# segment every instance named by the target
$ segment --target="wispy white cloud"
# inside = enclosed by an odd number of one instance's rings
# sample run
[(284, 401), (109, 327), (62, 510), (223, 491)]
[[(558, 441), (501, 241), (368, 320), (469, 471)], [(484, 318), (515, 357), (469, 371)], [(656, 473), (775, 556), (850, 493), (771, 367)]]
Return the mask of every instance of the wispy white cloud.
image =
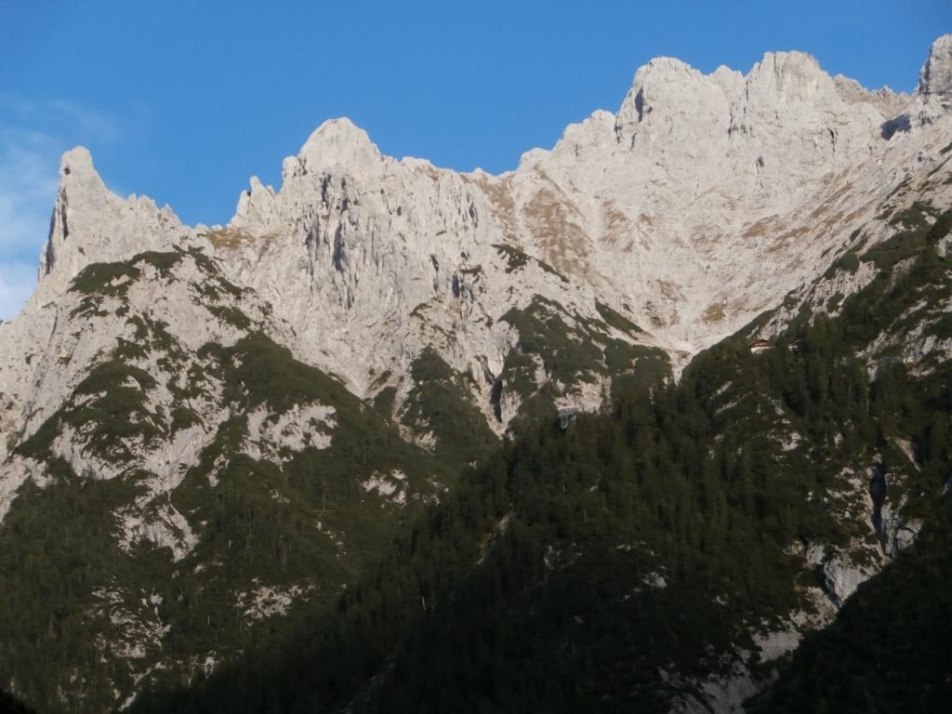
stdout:
[(0, 94), (0, 319), (8, 319), (16, 314), (33, 289), (40, 251), (48, 235), (51, 212), (57, 188), (59, 156), (77, 141), (112, 143), (121, 139), (118, 124), (108, 116), (87, 109), (73, 102), (60, 99), (43, 101)]
[(33, 128), (43, 135), (64, 138), (75, 138), (84, 137), (101, 143), (105, 142), (114, 143), (122, 139), (122, 130), (119, 123), (111, 116), (88, 108), (73, 101), (62, 99), (39, 100), (12, 94), (0, 94), (0, 123), (22, 128)]
[(0, 143), (0, 260), (11, 257), (25, 258), (27, 253), (37, 254), (48, 230), (50, 213), (57, 188), (56, 159), (56, 148), (53, 141), (45, 137), (19, 137), (13, 132), (8, 132)]
[(0, 320), (9, 320), (16, 316), (22, 306), (30, 296), (35, 286), (37, 270), (35, 264), (22, 261), (2, 261), (0, 265)]

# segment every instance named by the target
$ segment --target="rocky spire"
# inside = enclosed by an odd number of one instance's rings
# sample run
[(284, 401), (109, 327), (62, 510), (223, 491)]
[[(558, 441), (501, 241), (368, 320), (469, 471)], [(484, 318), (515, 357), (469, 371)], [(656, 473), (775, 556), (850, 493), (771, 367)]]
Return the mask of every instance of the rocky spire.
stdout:
[(52, 215), (49, 237), (41, 255), (39, 274), (41, 278), (52, 271), (63, 248), (71, 233), (71, 227), (83, 222), (87, 212), (91, 210), (96, 212), (109, 194), (108, 190), (94, 167), (91, 154), (85, 147), (79, 146), (64, 153), (61, 159), (59, 174), (59, 188)]
[(182, 225), (168, 206), (159, 209), (149, 197), (132, 195), (124, 200), (110, 191), (94, 167), (92, 156), (87, 148), (79, 146), (68, 151), (62, 156), (59, 174), (59, 186), (51, 220), (49, 236), (40, 256), (39, 289), (45, 293), (62, 291), (82, 268), (93, 262), (108, 262), (126, 259), (139, 252), (171, 246), (186, 237), (191, 232)]
[(889, 127), (898, 130), (907, 130), (912, 126), (926, 126), (947, 119), (952, 106), (952, 34), (946, 34), (936, 39), (933, 43), (927, 58), (919, 74), (919, 80), (914, 99), (908, 110), (891, 121)]
[(931, 47), (929, 55), (921, 70), (917, 92), (925, 98), (938, 97), (945, 103), (952, 103), (952, 34), (947, 34), (935, 40)]
[(328, 170), (337, 166), (343, 166), (354, 173), (373, 168), (382, 163), (382, 156), (365, 131), (346, 118), (337, 118), (325, 122), (312, 133), (300, 150), (298, 159), (307, 172), (313, 174)]

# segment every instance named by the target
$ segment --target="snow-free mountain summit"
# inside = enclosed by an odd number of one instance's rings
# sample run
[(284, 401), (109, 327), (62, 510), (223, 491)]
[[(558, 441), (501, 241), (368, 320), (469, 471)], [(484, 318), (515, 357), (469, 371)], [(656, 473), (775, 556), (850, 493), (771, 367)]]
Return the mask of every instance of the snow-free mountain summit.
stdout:
[[(764, 448), (744, 469), (811, 472), (810, 496), (836, 523), (780, 527), (776, 557), (814, 574), (811, 584), (791, 576), (785, 590), (816, 602), (776, 605), (772, 621), (729, 620), (746, 633), (763, 623), (758, 646), (765, 662), (795, 648), (803, 629), (827, 623), (857, 588), (914, 541), (932, 507), (935, 489), (909, 485), (931, 467), (914, 434), (882, 427), (873, 446), (866, 425), (814, 434), (808, 405), (839, 397), (838, 387), (788, 389), (776, 381), (796, 368), (773, 349), (811, 366), (806, 330), (867, 314), (897, 285), (921, 298), (889, 323), (844, 336), (828, 373), (850, 362), (846, 402), (899, 363), (915, 385), (944, 374), (952, 348), (948, 329), (948, 211), (952, 206), (952, 34), (934, 42), (912, 95), (864, 88), (849, 78), (827, 75), (812, 56), (798, 52), (768, 53), (746, 74), (723, 67), (706, 75), (675, 59), (657, 58), (638, 70), (617, 112), (600, 111), (567, 128), (555, 148), (524, 153), (516, 170), (497, 176), (440, 169), (421, 159), (384, 157), (365, 132), (346, 119), (327, 120), (284, 162), (278, 191), (252, 177), (228, 226), (188, 226), (146, 197), (118, 198), (101, 180), (86, 148), (66, 152), (36, 292), (15, 320), (0, 324), (0, 462), (0, 598), (10, 605), (0, 624), (2, 687), (41, 709), (100, 711), (131, 704), (142, 691), (221, 671), (302, 615), (327, 609), (372, 571), (423, 512), (437, 513), (500, 449), (553, 422), (558, 438), (573, 439), (573, 419), (635, 398), (648, 403), (684, 378), (711, 413), (705, 430), (686, 430), (685, 441), (711, 439), (684, 468), (698, 468), (744, 430), (763, 436)], [(736, 650), (718, 650), (722, 668), (705, 678), (672, 662), (652, 667), (658, 695), (675, 707), (710, 706), (725, 711), (766, 683)], [(742, 375), (697, 377), (721, 349), (755, 342), (769, 353)], [(479, 541), (481, 568), (519, 516), (521, 490)], [(584, 543), (546, 544), (545, 572), (584, 564)], [(677, 591), (676, 566), (658, 562), (643, 588)], [(640, 541), (613, 544), (613, 559), (638, 550), (663, 552)], [(746, 508), (757, 500), (750, 494), (716, 508)], [(760, 369), (765, 375), (756, 388), (740, 387)], [(425, 590), (420, 617), (437, 608)], [(713, 480), (731, 472), (727, 466), (703, 471)], [(379, 661), (375, 682), (387, 680), (388, 665)]]

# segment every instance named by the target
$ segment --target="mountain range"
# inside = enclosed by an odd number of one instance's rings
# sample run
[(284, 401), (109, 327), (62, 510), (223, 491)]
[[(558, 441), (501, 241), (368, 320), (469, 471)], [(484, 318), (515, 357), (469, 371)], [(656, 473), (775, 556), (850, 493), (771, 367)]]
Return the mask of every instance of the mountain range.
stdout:
[[(952, 454), (952, 34), (933, 43), (913, 94), (868, 90), (798, 52), (767, 53), (746, 75), (724, 67), (706, 75), (673, 58), (658, 58), (639, 69), (617, 112), (600, 111), (567, 128), (554, 149), (528, 151), (508, 174), (456, 173), (414, 158), (388, 158), (348, 119), (325, 121), (283, 165), (279, 191), (252, 178), (228, 226), (188, 226), (146, 197), (119, 198), (104, 185), (86, 148), (66, 152), (35, 293), (16, 319), (0, 324), (0, 687), (37, 711), (712, 711), (931, 710), (952, 690), (946, 655), (949, 458)], [(917, 639), (893, 657), (889, 648), (906, 635)]]

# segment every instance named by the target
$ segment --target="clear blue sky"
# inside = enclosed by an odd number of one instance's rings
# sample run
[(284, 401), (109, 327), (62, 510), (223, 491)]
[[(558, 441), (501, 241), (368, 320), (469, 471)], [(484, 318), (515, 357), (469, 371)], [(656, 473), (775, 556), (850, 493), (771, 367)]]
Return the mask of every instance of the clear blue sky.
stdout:
[(243, 1), (0, 0), (0, 318), (14, 313), (28, 288), (48, 225), (60, 152), (79, 143), (90, 148), (103, 179), (118, 193), (143, 193), (171, 206), (186, 223), (225, 223), (251, 174), (277, 185), (282, 157), (295, 153), (313, 128), (329, 117), (348, 116), (364, 128), (385, 154), (421, 156), (440, 166), (498, 172), (514, 168), (521, 153), (535, 146), (551, 147), (566, 125), (602, 108), (616, 111), (638, 66), (657, 55), (676, 56), (707, 72), (723, 64), (746, 72), (767, 50), (800, 49), (814, 54), (827, 71), (854, 77), (867, 86), (912, 90), (932, 39), (952, 29), (952, 0), (773, 1), (599, 0), (575, 1), (457, 0)]

